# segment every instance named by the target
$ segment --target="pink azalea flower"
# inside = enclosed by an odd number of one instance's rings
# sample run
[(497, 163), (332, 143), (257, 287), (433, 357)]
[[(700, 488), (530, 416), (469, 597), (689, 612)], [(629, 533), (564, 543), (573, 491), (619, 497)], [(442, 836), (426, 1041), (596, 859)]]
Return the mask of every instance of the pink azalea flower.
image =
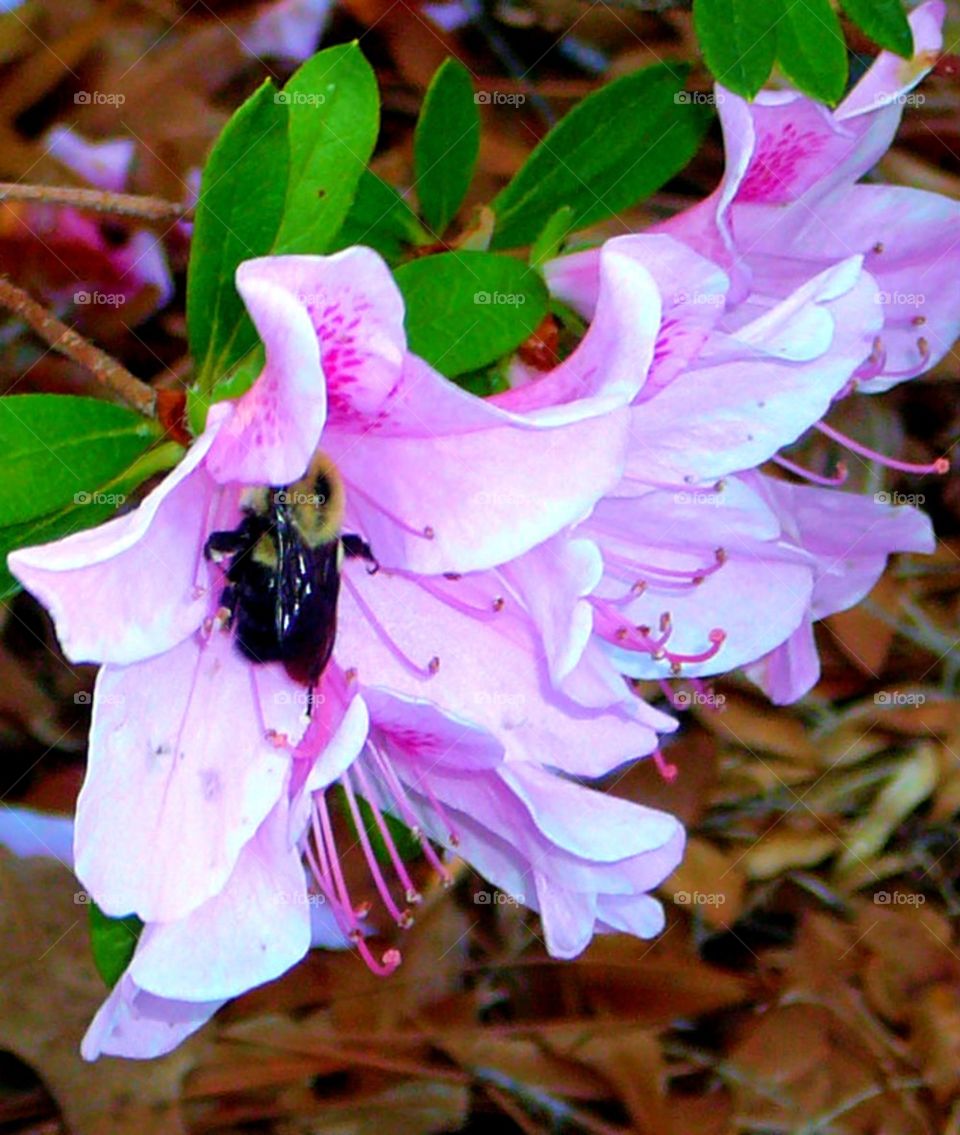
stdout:
[(795, 91), (764, 91), (751, 104), (718, 86), (718, 106), (728, 155), (722, 182), (707, 200), (669, 220), (662, 228), (717, 261), (733, 275), (737, 298), (752, 291), (751, 304), (774, 301), (830, 266), (859, 253), (878, 285), (883, 322), (873, 350), (855, 376), (858, 390), (880, 392), (929, 368), (945, 355), (960, 333), (960, 295), (954, 285), (960, 237), (960, 204), (938, 194), (908, 187), (856, 183), (883, 156), (894, 138), (906, 100), (935, 61), (942, 44), (943, 0), (927, 0), (910, 14), (916, 53), (909, 62), (885, 51), (834, 112)]
[[(651, 277), (613, 249), (601, 259), (599, 289), (605, 301), (551, 405), (515, 411), (463, 393), (406, 350), (401, 298), (384, 263), (368, 249), (353, 249), (331, 257), (287, 257), (248, 262), (238, 271), (238, 285), (267, 348), (265, 370), (246, 396), (211, 408), (206, 429), (178, 468), (131, 513), (65, 540), (12, 554), (10, 568), (50, 610), (69, 658), (102, 663), (95, 694), (89, 770), (77, 809), (76, 873), (108, 915), (138, 914), (147, 925), (132, 963), (93, 1024), (83, 1051), (152, 1055), (177, 1043), (230, 996), (284, 972), (316, 941), (352, 942), (373, 968), (387, 973), (398, 961), (392, 952), (377, 959), (340, 873), (327, 797), (336, 785), (351, 806), (357, 794), (463, 855), (542, 914), (548, 947), (561, 957), (580, 951), (596, 929), (652, 934), (663, 924), (660, 905), (646, 895), (679, 861), (684, 831), (671, 816), (597, 795), (561, 775), (597, 776), (650, 751), (675, 722), (622, 693), (588, 709), (552, 688), (539, 648), (539, 623), (549, 617), (562, 629), (596, 566), (574, 540), (544, 557), (559, 588), (549, 613), (528, 609), (513, 591), (510, 564), (582, 519), (622, 475), (630, 414), (650, 327), (634, 315), (656, 297)], [(239, 652), (220, 615), (223, 569), (203, 556), (211, 534), (229, 532), (240, 522), (245, 485), (293, 485), (320, 446), (339, 471), (346, 493), (344, 531), (363, 536), (380, 566), (375, 573), (361, 556), (344, 561), (334, 653), (315, 690), (308, 691), (278, 662), (253, 664)], [(402, 862), (394, 858), (389, 879), (365, 846), (374, 892), (386, 913), (403, 926), (416, 899)], [(448, 868), (424, 837), (424, 853), (443, 878)]]
[(317, 44), (329, 18), (333, 0), (272, 0), (260, 9), (251, 21), (241, 26), (239, 38), (245, 50), (254, 58), (275, 57), (293, 63), (302, 63), (316, 50)]
[(884, 571), (889, 555), (894, 552), (934, 552), (936, 543), (930, 518), (913, 506), (893, 506), (883, 500), (817, 487), (792, 484), (754, 475), (753, 482), (782, 521), (782, 540), (803, 552), (810, 561), (811, 593), (798, 625), (779, 646), (746, 668), (746, 672), (777, 705), (794, 701), (813, 687), (821, 673), (813, 632), (813, 622), (854, 606), (872, 589)]
[[(614, 238), (602, 248), (563, 257), (546, 266), (550, 290), (594, 325), (606, 318), (599, 280), (600, 259), (615, 253), (649, 275), (657, 295), (642, 312), (644, 342), (636, 357), (649, 365), (630, 409), (631, 429), (624, 478), (574, 530), (581, 556), (594, 556), (593, 580), (580, 589), (578, 650), (551, 668), (555, 682), (586, 705), (600, 705), (621, 674), (646, 678), (716, 674), (751, 661), (778, 647), (799, 625), (811, 593), (809, 558), (780, 542), (781, 521), (760, 494), (730, 477), (775, 457), (819, 420), (868, 356), (882, 320), (876, 284), (856, 254), (817, 273), (775, 304), (764, 306), (730, 302), (728, 277), (721, 269), (669, 235), (651, 234)], [(511, 409), (547, 404), (576, 380), (563, 365), (537, 378), (518, 370), (519, 385), (494, 400)], [(529, 569), (538, 553), (533, 551), (510, 566), (515, 585), (531, 609), (536, 609), (541, 568)], [(745, 591), (768, 598), (769, 617), (760, 619), (740, 598)], [(549, 647), (548, 622), (539, 618)]]

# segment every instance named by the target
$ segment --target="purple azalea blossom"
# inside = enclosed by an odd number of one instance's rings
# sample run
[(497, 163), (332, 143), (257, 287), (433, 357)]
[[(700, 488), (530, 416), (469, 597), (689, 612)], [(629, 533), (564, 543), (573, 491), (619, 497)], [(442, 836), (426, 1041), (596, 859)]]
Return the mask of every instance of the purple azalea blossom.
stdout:
[(877, 282), (883, 322), (872, 351), (855, 377), (858, 390), (880, 392), (929, 368), (945, 355), (960, 333), (960, 299), (953, 281), (960, 240), (960, 204), (941, 195), (908, 187), (856, 183), (883, 156), (894, 138), (907, 97), (933, 64), (942, 45), (943, 0), (927, 0), (910, 14), (916, 53), (910, 61), (884, 51), (834, 112), (795, 91), (762, 91), (751, 104), (718, 86), (718, 105), (726, 147), (726, 170), (720, 185), (706, 200), (660, 227), (717, 261), (732, 274), (737, 299), (745, 299), (741, 319), (758, 305), (772, 303), (818, 272), (853, 255), (863, 255), (867, 269)]
[[(664, 924), (661, 905), (647, 895), (680, 861), (684, 830), (672, 816), (596, 794), (562, 775), (597, 776), (656, 749), (658, 735), (676, 723), (623, 692), (589, 709), (552, 688), (540, 648), (540, 622), (569, 626), (599, 564), (574, 541), (554, 542), (622, 478), (632, 400), (653, 347), (651, 326), (633, 314), (657, 303), (654, 281), (613, 248), (599, 266), (602, 308), (568, 365), (569, 396), (521, 412), (467, 395), (406, 350), (401, 298), (384, 263), (359, 247), (330, 257), (284, 257), (247, 262), (237, 283), (267, 348), (264, 370), (247, 395), (211, 408), (206, 429), (177, 469), (132, 512), (96, 529), (10, 555), (10, 569), (50, 610), (69, 658), (103, 663), (96, 684), (88, 776), (77, 804), (76, 874), (108, 915), (135, 913), (147, 924), (132, 963), (91, 1026), (83, 1052), (150, 1056), (173, 1047), (231, 996), (283, 973), (314, 943), (352, 943), (379, 973), (396, 967), (396, 952), (374, 956), (361, 913), (341, 874), (327, 794), (337, 788), (352, 810), (362, 795), (380, 824), (388, 811), (422, 832), (424, 853), (443, 878), (448, 868), (425, 837), (457, 850), (495, 882), (541, 912), (548, 949), (565, 958), (582, 950), (595, 931), (618, 929), (650, 936)], [(219, 611), (223, 569), (202, 555), (208, 535), (237, 525), (246, 486), (294, 484), (319, 446), (338, 468), (347, 493), (344, 531), (359, 534), (373, 548), (379, 571), (360, 558), (344, 561), (334, 658), (311, 693), (278, 663), (253, 664), (240, 655)], [(369, 847), (364, 848), (382, 909), (403, 927), (418, 897), (398, 855), (386, 877)], [(523, 605), (510, 566), (537, 547), (558, 588), (549, 612)]]
[[(960, 244), (960, 206), (933, 193), (853, 184), (886, 150), (898, 124), (903, 96), (929, 68), (939, 47), (943, 5), (932, 0), (911, 14), (918, 54), (908, 63), (885, 52), (835, 113), (793, 92), (763, 92), (752, 105), (720, 92), (729, 156), (724, 182), (708, 200), (647, 234), (614, 238), (600, 248), (563, 256), (546, 266), (551, 292), (589, 320), (600, 316), (599, 257), (615, 249), (652, 273), (662, 298), (651, 365), (633, 402), (629, 451), (624, 479), (575, 530), (583, 545), (594, 548), (604, 567), (594, 587), (581, 595), (580, 621), (592, 621), (593, 636), (574, 664), (553, 670), (564, 691), (592, 706), (618, 675), (663, 680), (680, 674), (696, 679), (757, 662), (749, 671), (777, 701), (793, 700), (817, 678), (810, 623), (855, 602), (880, 576), (889, 553), (932, 550), (930, 524), (917, 510), (875, 504), (852, 495), (739, 476), (770, 460), (825, 486), (839, 481), (804, 472), (779, 453), (815, 426), (853, 452), (910, 473), (943, 472), (946, 462), (917, 467), (876, 454), (821, 422), (833, 402), (856, 389), (881, 390), (924, 369), (948, 349), (960, 329), (960, 293), (946, 281)], [(542, 376), (518, 363), (512, 373), (513, 389), (497, 400), (510, 406), (550, 403), (560, 368)], [(905, 322), (895, 300), (908, 288), (907, 270), (930, 280), (922, 311)], [(816, 500), (838, 529), (832, 542), (811, 522), (806, 501)], [(844, 564), (850, 588), (823, 587)], [(523, 594), (532, 605), (537, 581), (529, 576)]]

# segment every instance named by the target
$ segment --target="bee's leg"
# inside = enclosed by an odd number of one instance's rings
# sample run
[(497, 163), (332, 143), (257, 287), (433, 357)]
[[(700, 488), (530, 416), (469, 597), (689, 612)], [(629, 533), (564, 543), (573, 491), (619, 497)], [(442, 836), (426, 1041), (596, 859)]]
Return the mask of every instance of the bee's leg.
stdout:
[(233, 556), (240, 552), (249, 542), (249, 538), (246, 532), (242, 528), (235, 530), (212, 532), (204, 545), (204, 555), (207, 560), (217, 562), (225, 558)]
[(232, 585), (227, 585), (222, 591), (220, 595), (220, 608), (228, 613), (223, 623), (224, 628), (227, 629), (231, 626), (234, 616), (236, 601), (236, 588)]
[(355, 534), (344, 534), (340, 537), (344, 553), (347, 558), (361, 558), (374, 566), (367, 568), (368, 574), (375, 574), (380, 567), (369, 545), (359, 536)]

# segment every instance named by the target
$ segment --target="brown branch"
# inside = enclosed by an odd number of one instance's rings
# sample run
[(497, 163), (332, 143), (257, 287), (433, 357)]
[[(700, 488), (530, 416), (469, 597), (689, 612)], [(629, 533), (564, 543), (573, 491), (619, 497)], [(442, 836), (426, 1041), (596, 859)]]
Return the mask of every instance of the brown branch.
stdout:
[(189, 206), (155, 197), (113, 192), (90, 188), (0, 182), (0, 201), (23, 201), (70, 207), (118, 216), (132, 217), (149, 221), (170, 221), (186, 217), (190, 212)]
[(133, 375), (111, 356), (97, 347), (61, 321), (28, 294), (4, 276), (0, 276), (0, 306), (7, 308), (31, 327), (51, 348), (72, 359), (94, 375), (98, 381), (116, 393), (129, 405), (145, 416), (156, 417), (156, 396), (153, 388)]

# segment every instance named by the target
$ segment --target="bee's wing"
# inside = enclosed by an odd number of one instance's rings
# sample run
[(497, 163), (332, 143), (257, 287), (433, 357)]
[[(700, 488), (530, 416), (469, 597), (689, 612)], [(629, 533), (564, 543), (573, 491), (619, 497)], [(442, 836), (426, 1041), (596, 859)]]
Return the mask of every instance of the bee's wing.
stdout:
[(312, 547), (305, 542), (285, 510), (279, 510), (277, 519), (278, 583), (275, 602), (275, 614), (278, 641), (286, 643), (290, 652), (286, 660), (288, 672), (298, 680), (313, 684), (325, 668), (332, 652), (336, 630), (336, 614), (339, 589), (339, 540), (335, 539)]

